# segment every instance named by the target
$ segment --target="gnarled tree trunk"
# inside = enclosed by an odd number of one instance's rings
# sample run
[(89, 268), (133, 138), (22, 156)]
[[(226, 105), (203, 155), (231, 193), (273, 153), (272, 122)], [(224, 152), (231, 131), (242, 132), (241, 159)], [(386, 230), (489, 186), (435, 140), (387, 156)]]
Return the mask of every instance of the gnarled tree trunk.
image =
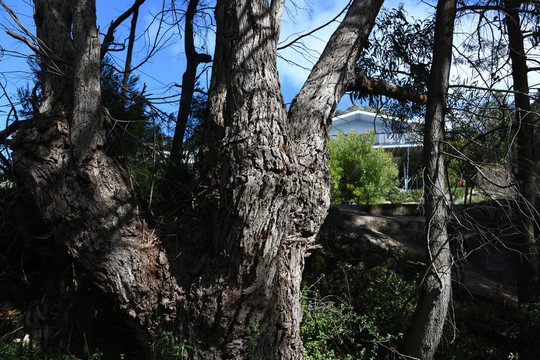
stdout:
[(96, 16), (94, 1), (88, 0), (67, 3), (62, 0), (35, 0), (35, 13), (37, 33), (40, 40), (42, 89), (40, 106), (34, 110), (34, 117), (31, 123), (16, 134), (13, 158), (19, 185), (31, 194), (43, 217), (51, 226), (56, 237), (73, 257), (94, 279), (95, 284), (114, 298), (119, 307), (129, 318), (145, 346), (157, 335), (157, 319), (160, 315), (169, 322), (176, 317), (175, 309), (180, 300), (175, 279), (170, 274), (168, 259), (153, 231), (140, 220), (127, 173), (119, 164), (103, 152), (104, 136), (103, 127), (104, 117), (100, 97), (100, 56), (99, 35), (95, 24)]
[(284, 0), (218, 1), (216, 9), (217, 31), (216, 62), (209, 101), (209, 128), (219, 128), (221, 167), (218, 193), (209, 200), (215, 212), (208, 217), (204, 212), (181, 225), (195, 231), (179, 231), (176, 242), (159, 238), (140, 218), (126, 170), (103, 152), (104, 137), (102, 127), (105, 112), (101, 109), (99, 79), (99, 38), (95, 23), (94, 0), (36, 0), (36, 22), (42, 56), (42, 83), (41, 104), (35, 111), (33, 122), (18, 132), (14, 152), (15, 166), (20, 184), (31, 193), (42, 215), (71, 255), (94, 279), (96, 284), (113, 298), (130, 320), (146, 347), (158, 337), (160, 329), (172, 330), (178, 343), (184, 339), (191, 345), (190, 356), (195, 359), (259, 357), (264, 358), (297, 359), (304, 355), (299, 333), (300, 314), (299, 293), (305, 253), (313, 241), (329, 205), (329, 180), (326, 151), (331, 115), (353, 76), (353, 66), (371, 30), (383, 0), (355, 0), (288, 112), (281, 94), (276, 64), (276, 51)]

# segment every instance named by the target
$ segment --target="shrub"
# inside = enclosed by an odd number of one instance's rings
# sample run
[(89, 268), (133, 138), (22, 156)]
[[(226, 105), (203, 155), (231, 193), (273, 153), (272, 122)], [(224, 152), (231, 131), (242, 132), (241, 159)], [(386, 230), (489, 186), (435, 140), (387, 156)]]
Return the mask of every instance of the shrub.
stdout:
[(319, 280), (302, 292), (303, 321), (300, 330), (305, 349), (305, 359), (312, 360), (335, 359), (366, 359), (401, 358), (396, 350), (400, 345), (414, 310), (414, 282), (408, 281), (385, 265), (366, 269), (363, 263), (353, 265), (345, 263), (339, 265), (327, 275), (320, 275)]
[(398, 168), (392, 161), (392, 155), (381, 149), (373, 148), (375, 134), (371, 132), (359, 134), (354, 130), (346, 135), (340, 130), (336, 138), (331, 138), (328, 145), (329, 163), (332, 184), (331, 189), (331, 195), (332, 203), (336, 204), (353, 202), (360, 203), (376, 203), (384, 200), (384, 196), (397, 184)]

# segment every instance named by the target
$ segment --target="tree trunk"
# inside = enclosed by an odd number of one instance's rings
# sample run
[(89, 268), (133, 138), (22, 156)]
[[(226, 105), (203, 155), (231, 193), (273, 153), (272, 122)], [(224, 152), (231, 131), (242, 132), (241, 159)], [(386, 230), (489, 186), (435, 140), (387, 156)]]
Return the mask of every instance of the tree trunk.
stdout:
[[(519, 243), (520, 261), (518, 265), (518, 300), (520, 307), (527, 304), (540, 302), (540, 262), (538, 242), (535, 235), (536, 219), (536, 197), (537, 191), (536, 178), (535, 129), (534, 122), (537, 115), (531, 112), (529, 92), (527, 58), (525, 53), (519, 11), (521, 1), (511, 0), (505, 0), (506, 25), (508, 33), (510, 56), (512, 67), (512, 73), (515, 95), (515, 126), (517, 130), (518, 172), (517, 178), (518, 182), (519, 236)], [(527, 349), (531, 350), (537, 348), (537, 338), (529, 330), (529, 317), (524, 317), (520, 324), (520, 346), (523, 350)]]
[(31, 124), (17, 133), (13, 150), (14, 166), (19, 185), (33, 197), (45, 221), (49, 223), (58, 241), (62, 242), (69, 254), (92, 276), (97, 286), (114, 298), (119, 307), (127, 316), (139, 335), (143, 346), (148, 347), (149, 341), (158, 335), (158, 315), (167, 321), (173, 321), (181, 293), (176, 292), (176, 280), (170, 276), (168, 260), (153, 231), (147, 228), (140, 218), (127, 173), (119, 164), (102, 151), (104, 136), (102, 127), (104, 118), (100, 98), (100, 59), (99, 36), (95, 23), (96, 15), (93, 1), (83, 0), (69, 4), (62, 0), (35, 1), (36, 26), (42, 52), (42, 82), (41, 105), (36, 111)]
[(105, 112), (101, 110), (99, 72), (100, 52), (94, 0), (36, 0), (36, 25), (42, 44), (44, 73), (40, 107), (36, 112), (32, 124), (18, 131), (14, 153), (14, 164), (19, 182), (33, 197), (42, 215), (69, 253), (94, 279), (97, 286), (114, 299), (139, 335), (143, 346), (150, 349), (162, 330), (173, 330), (175, 343), (185, 340), (191, 346), (190, 357), (196, 359), (268, 358), (299, 359), (304, 355), (299, 333), (300, 316), (299, 293), (305, 253), (312, 243), (329, 205), (329, 179), (326, 148), (331, 117), (353, 74), (353, 66), (372, 28), (382, 0), (355, 0), (343, 21), (335, 32), (305, 85), (287, 112), (281, 93), (276, 65), (278, 37), (284, 0), (218, 1), (216, 9), (217, 32), (216, 61), (210, 93), (208, 123), (220, 140), (221, 168), (216, 195), (200, 205), (201, 214), (184, 219), (175, 237), (170, 234), (162, 239), (140, 218), (126, 170), (103, 152), (104, 137), (102, 127)]
[(421, 285), (419, 301), (413, 317), (405, 351), (408, 355), (425, 360), (433, 358), (440, 341), (451, 295), (451, 255), (447, 231), (448, 206), (445, 195), (444, 176), (445, 169), (443, 152), (444, 138), (444, 122), (451, 64), (453, 32), (456, 9), (456, 0), (439, 0), (437, 8), (435, 32), (434, 57), (428, 85), (428, 100), (427, 104), (423, 152), (424, 156), (424, 190), (426, 225), (425, 236), (428, 252), (429, 264)]
[(519, 11), (521, 1), (511, 0), (505, 0), (506, 23), (509, 40), (510, 56), (512, 64), (512, 73), (515, 95), (515, 125), (517, 129), (518, 161), (518, 173), (517, 177), (519, 190), (518, 204), (520, 216), (519, 226), (520, 230), (520, 263), (518, 269), (518, 299), (520, 304), (532, 303), (540, 301), (540, 259), (538, 253), (538, 246), (535, 235), (535, 206), (537, 189), (536, 182), (536, 156), (535, 151), (534, 122), (536, 115), (532, 113), (529, 97), (528, 70), (524, 48)]
[(186, 20), (185, 25), (184, 44), (187, 62), (185, 71), (182, 78), (182, 89), (176, 125), (171, 147), (171, 157), (170, 161), (173, 167), (178, 167), (182, 158), (181, 153), (188, 121), (191, 110), (191, 106), (196, 83), (198, 66), (202, 63), (207, 63), (212, 60), (210, 55), (206, 54), (197, 53), (194, 43), (194, 33), (193, 26), (199, 0), (190, 0), (188, 4), (185, 16)]
[(134, 5), (135, 7), (133, 11), (132, 18), (128, 40), (128, 44), (125, 63), (122, 84), (123, 87), (121, 91), (122, 93), (122, 98), (126, 101), (125, 97), (126, 97), (129, 81), (131, 74), (131, 68), (132, 56), (135, 40), (135, 36), (139, 10), (141, 3), (135, 3)]

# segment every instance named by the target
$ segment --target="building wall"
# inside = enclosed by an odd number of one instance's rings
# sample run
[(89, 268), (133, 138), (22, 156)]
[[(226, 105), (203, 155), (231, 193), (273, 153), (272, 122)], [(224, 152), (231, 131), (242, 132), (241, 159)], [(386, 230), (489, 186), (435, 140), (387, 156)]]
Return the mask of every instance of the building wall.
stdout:
[(363, 111), (356, 111), (346, 114), (334, 117), (332, 124), (332, 128), (329, 135), (336, 136), (340, 129), (345, 133), (351, 132), (354, 128), (359, 134), (368, 130), (375, 131), (379, 133), (390, 133), (391, 131), (384, 124), (382, 115), (380, 115)]

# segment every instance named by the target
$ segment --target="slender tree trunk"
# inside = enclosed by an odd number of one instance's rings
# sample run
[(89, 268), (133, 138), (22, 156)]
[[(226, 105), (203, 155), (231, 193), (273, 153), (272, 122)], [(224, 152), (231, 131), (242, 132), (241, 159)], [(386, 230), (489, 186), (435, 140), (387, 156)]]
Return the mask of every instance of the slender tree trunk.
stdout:
[[(511, 0), (505, 0), (506, 23), (509, 40), (510, 56), (512, 67), (512, 75), (515, 93), (515, 126), (517, 130), (518, 164), (518, 185), (519, 239), (520, 261), (518, 265), (518, 300), (520, 306), (540, 302), (540, 260), (538, 242), (535, 235), (536, 219), (536, 201), (537, 191), (536, 178), (535, 129), (534, 122), (537, 115), (531, 112), (529, 92), (527, 58), (525, 53), (519, 11), (521, 1)], [(529, 331), (529, 318), (524, 318), (520, 325), (520, 345), (523, 350), (527, 349), (531, 350), (537, 347), (537, 339)]]
[(519, 9), (522, 1), (510, 0), (505, 0), (506, 23), (509, 40), (510, 56), (512, 63), (512, 72), (515, 94), (515, 125), (517, 129), (518, 161), (518, 177), (519, 197), (518, 202), (520, 218), (519, 226), (520, 230), (521, 244), (520, 248), (521, 254), (518, 272), (518, 299), (520, 304), (532, 303), (540, 301), (540, 258), (538, 254), (539, 249), (535, 235), (535, 206), (537, 189), (536, 176), (534, 122), (536, 115), (531, 112), (529, 96), (528, 71), (520, 22)]
[(171, 163), (176, 167), (181, 160), (181, 153), (188, 121), (191, 110), (191, 106), (195, 89), (197, 74), (197, 68), (202, 63), (207, 63), (212, 60), (210, 55), (198, 53), (195, 48), (194, 41), (194, 18), (197, 12), (198, 0), (190, 0), (188, 4), (185, 16), (186, 20), (185, 25), (184, 44), (187, 62), (185, 71), (182, 78), (182, 90), (174, 136), (171, 146)]
[(405, 352), (409, 355), (425, 360), (432, 359), (439, 344), (451, 296), (451, 255), (447, 231), (448, 206), (445, 195), (443, 141), (444, 143), (444, 122), (450, 70), (451, 66), (453, 33), (456, 10), (456, 0), (439, 0), (436, 17), (434, 53), (438, 55), (434, 57), (428, 85), (428, 99), (426, 111), (424, 142), (424, 190), (426, 225), (425, 236), (428, 252), (428, 258), (430, 262), (420, 288), (420, 298), (412, 321), (412, 325), (408, 337)]
[(128, 45), (126, 57), (123, 77), (122, 86), (123, 86), (122, 90), (122, 97), (125, 98), (129, 81), (131, 74), (131, 68), (132, 56), (135, 40), (135, 36), (139, 10), (141, 3), (136, 3), (133, 11), (130, 32), (128, 40)]
[(353, 74), (353, 66), (372, 28), (383, 0), (356, 0), (332, 37), (305, 85), (293, 102), (288, 115), (281, 93), (276, 64), (277, 45), (284, 0), (218, 1), (216, 9), (217, 45), (207, 124), (220, 139), (220, 168), (217, 192), (199, 209), (213, 209), (182, 221), (176, 235), (160, 239), (140, 218), (125, 170), (102, 151), (104, 140), (102, 125), (104, 117), (99, 98), (99, 39), (95, 23), (95, 5), (93, 0), (36, 0), (36, 24), (43, 48), (50, 56), (43, 55), (44, 75), (41, 108), (36, 112), (33, 122), (17, 134), (14, 160), (19, 182), (33, 197), (42, 215), (71, 255), (92, 276), (99, 287), (116, 301), (120, 310), (125, 313), (146, 348), (159, 337), (160, 329), (173, 330), (175, 343), (186, 340), (191, 347), (190, 357), (196, 359), (236, 359), (255, 358), (300, 359), (304, 355), (299, 333), (301, 311), (299, 303), (300, 283), (305, 253), (312, 244), (329, 206), (329, 182), (326, 148), (331, 117)]

